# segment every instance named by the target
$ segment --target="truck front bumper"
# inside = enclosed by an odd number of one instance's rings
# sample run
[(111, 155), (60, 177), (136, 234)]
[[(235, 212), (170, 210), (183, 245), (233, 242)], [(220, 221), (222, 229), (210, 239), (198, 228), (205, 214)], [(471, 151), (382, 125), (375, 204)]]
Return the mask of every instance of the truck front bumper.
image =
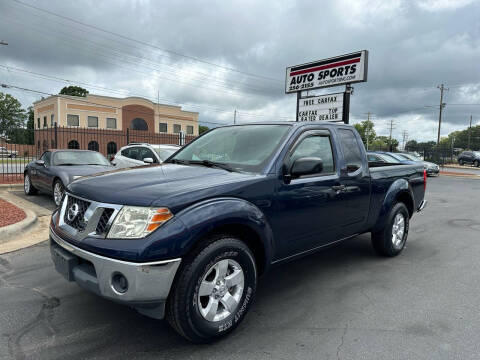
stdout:
[(168, 260), (144, 263), (136, 263), (113, 259), (102, 256), (83, 250), (61, 239), (54, 231), (50, 228), (50, 244), (51, 254), (56, 270), (69, 281), (74, 281), (81, 287), (98, 295), (133, 307), (142, 314), (156, 318), (163, 318), (166, 301), (177, 270), (181, 262), (180, 258)]

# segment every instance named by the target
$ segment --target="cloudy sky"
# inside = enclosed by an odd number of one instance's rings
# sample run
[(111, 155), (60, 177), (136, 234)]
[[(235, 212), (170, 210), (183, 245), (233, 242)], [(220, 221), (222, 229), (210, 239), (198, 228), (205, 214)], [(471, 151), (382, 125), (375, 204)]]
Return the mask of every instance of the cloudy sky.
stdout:
[[(8, 42), (9, 46), (0, 46), (0, 82), (34, 90), (38, 93), (15, 89), (0, 89), (18, 97), (26, 108), (44, 93), (56, 93), (70, 81), (86, 88), (92, 93), (114, 96), (141, 96), (169, 104), (181, 104), (184, 109), (200, 112), (200, 123), (211, 127), (232, 122), (235, 108), (238, 122), (295, 119), (295, 95), (284, 94), (285, 67), (365, 49), (369, 50), (368, 82), (356, 84), (351, 103), (351, 117), (354, 122), (365, 120), (367, 112), (372, 112), (378, 135), (388, 135), (388, 121), (395, 119), (394, 136), (400, 140), (403, 130), (408, 130), (409, 139), (435, 140), (438, 124), (439, 84), (443, 83), (450, 90), (444, 93), (446, 106), (442, 126), (442, 135), (467, 126), (470, 114), (474, 124), (480, 124), (480, 1), (464, 0), (407, 0), (263, 1), (244, 0), (234, 1), (138, 1), (115, 0), (108, 1), (0, 0), (0, 39)], [(317, 90), (319, 94), (342, 91), (341, 87)]]

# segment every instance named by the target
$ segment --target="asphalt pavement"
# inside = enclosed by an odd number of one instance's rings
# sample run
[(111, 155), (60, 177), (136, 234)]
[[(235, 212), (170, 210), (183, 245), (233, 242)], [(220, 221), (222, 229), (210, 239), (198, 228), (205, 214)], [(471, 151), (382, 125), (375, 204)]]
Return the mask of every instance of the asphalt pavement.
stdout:
[(228, 338), (213, 344), (201, 346), (190, 344), (171, 330), (166, 322), (147, 318), (126, 307), (97, 297), (66, 281), (53, 270), (47, 243), (0, 256), (0, 357), (8, 359), (40, 358), (45, 359), (109, 358), (148, 359), (478, 359), (480, 355), (480, 240), (480, 220), (478, 214), (480, 180), (441, 176), (429, 179), (427, 193), (428, 207), (412, 219), (407, 247), (399, 257), (389, 259), (377, 257), (371, 248), (369, 235), (362, 235), (327, 250), (275, 268), (260, 280), (257, 298), (245, 320)]

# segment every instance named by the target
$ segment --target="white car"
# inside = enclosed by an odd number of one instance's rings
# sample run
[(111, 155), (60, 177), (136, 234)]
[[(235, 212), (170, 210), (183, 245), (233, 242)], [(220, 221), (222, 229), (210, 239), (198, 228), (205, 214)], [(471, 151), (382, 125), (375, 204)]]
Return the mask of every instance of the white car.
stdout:
[(160, 164), (181, 147), (177, 145), (159, 145), (144, 143), (130, 143), (130, 144), (121, 148), (115, 155), (111, 162), (118, 168), (134, 167), (149, 164)]

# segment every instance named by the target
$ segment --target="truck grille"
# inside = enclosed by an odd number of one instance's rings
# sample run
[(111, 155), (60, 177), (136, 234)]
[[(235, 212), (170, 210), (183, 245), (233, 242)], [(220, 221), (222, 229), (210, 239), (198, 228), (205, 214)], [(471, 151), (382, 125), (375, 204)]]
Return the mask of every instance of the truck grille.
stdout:
[(99, 235), (106, 234), (108, 223), (111, 217), (114, 212), (114, 209), (110, 208), (104, 208), (103, 211), (96, 228), (96, 233)]
[[(87, 224), (84, 220), (84, 216), (86, 211), (91, 203), (87, 201), (77, 198), (71, 196), (67, 196), (67, 203), (65, 212), (64, 217), (64, 222), (75, 229), (79, 231), (83, 231)], [(77, 210), (76, 216), (72, 218), (72, 214), (71, 209)], [(78, 206), (74, 207), (75, 203)]]

